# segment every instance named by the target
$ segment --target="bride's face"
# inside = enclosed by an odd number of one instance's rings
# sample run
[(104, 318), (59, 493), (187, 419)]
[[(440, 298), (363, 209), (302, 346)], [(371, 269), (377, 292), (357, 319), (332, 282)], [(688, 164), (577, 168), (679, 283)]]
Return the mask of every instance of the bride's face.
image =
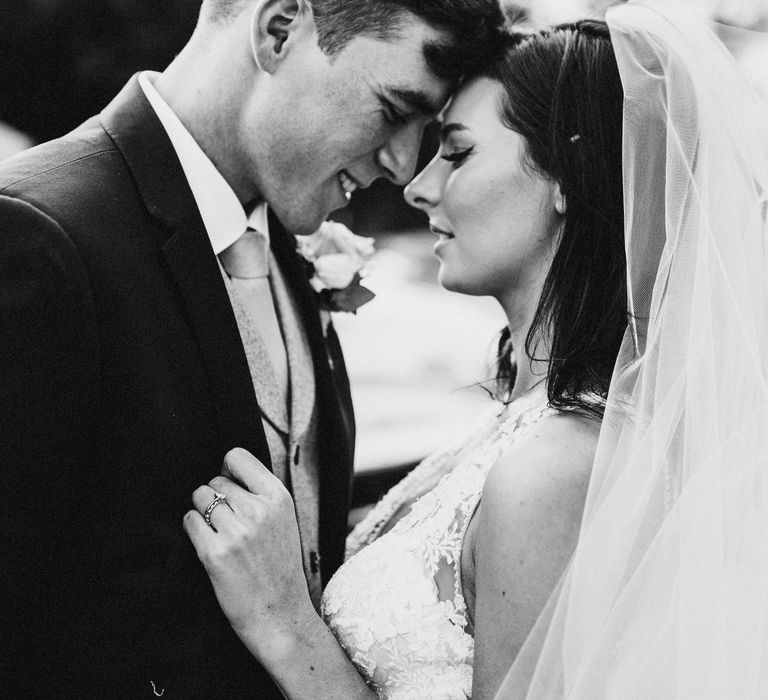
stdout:
[(470, 83), (455, 95), (443, 116), (440, 150), (433, 160), (406, 188), (407, 202), (428, 214), (431, 228), (438, 238), (434, 251), (440, 262), (439, 280), (445, 288), (466, 294), (495, 296), (506, 308), (508, 303), (518, 305), (522, 294), (536, 301), (551, 264), (561, 217), (557, 209), (562, 207), (557, 184), (534, 171), (525, 161), (525, 139), (501, 123), (499, 109), (503, 90), (497, 82), (482, 77)]

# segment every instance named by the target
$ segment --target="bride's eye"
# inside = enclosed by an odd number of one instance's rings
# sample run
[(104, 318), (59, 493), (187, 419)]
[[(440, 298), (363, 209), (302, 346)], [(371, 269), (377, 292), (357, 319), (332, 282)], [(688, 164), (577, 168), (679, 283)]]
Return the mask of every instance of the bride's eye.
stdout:
[(471, 147), (464, 149), (451, 152), (452, 153), (441, 154), (440, 158), (451, 163), (453, 167), (458, 167), (473, 151), (475, 147)]

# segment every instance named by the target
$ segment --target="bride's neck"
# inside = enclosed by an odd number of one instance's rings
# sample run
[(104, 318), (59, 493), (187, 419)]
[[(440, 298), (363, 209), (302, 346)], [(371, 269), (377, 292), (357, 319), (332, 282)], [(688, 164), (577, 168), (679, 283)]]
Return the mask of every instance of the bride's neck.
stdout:
[[(515, 382), (509, 397), (509, 401), (514, 401), (530, 391), (535, 387), (540, 386), (546, 391), (546, 381), (549, 367), (550, 351), (550, 344), (545, 334), (538, 333), (533, 336), (528, 348), (526, 342), (531, 323), (510, 327), (510, 337), (513, 349), (513, 359), (516, 368)], [(527, 352), (530, 348), (530, 356)]]
[(515, 383), (509, 397), (510, 402), (516, 400), (531, 391), (540, 386), (546, 392), (547, 364), (542, 362), (533, 362), (533, 369), (530, 368), (531, 360), (526, 356), (517, 359)]
[(511, 402), (517, 399), (539, 384), (545, 384), (549, 367), (551, 334), (548, 327), (541, 328), (532, 336), (530, 344), (526, 342), (536, 314), (544, 278), (540, 275), (525, 282), (520, 279), (506, 294), (496, 298), (505, 312), (512, 346), (512, 360), (516, 368), (515, 382), (508, 398)]

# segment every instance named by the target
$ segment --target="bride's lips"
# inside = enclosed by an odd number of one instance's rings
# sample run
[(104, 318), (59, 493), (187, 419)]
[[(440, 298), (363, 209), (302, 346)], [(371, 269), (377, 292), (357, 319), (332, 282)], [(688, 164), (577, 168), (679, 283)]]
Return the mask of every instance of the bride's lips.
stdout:
[(438, 241), (434, 245), (433, 251), (436, 253), (450, 241), (454, 238), (453, 234), (432, 224), (429, 225), (430, 231), (438, 236)]

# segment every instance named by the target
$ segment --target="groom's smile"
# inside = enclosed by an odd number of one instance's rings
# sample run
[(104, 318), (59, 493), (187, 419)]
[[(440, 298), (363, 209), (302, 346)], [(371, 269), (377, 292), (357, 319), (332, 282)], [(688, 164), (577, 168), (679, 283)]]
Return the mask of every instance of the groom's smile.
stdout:
[[(402, 28), (389, 40), (359, 34), (331, 57), (319, 48), (311, 14), (294, 18), (277, 60), (269, 68), (267, 80), (261, 80), (256, 89), (261, 91), (254, 119), (247, 128), (249, 166), (259, 190), (288, 229), (297, 234), (311, 234), (332, 211), (346, 205), (354, 192), (383, 177), (403, 186), (413, 175), (423, 128), (445, 103), (450, 85), (436, 77), (427, 64), (424, 46), (444, 43), (444, 34), (412, 16), (404, 18)], [(264, 102), (269, 103), (269, 127), (265, 119)]]
[(348, 202), (351, 198), (352, 194), (359, 186), (344, 169), (339, 174), (339, 181), (345, 193), (345, 196)]

